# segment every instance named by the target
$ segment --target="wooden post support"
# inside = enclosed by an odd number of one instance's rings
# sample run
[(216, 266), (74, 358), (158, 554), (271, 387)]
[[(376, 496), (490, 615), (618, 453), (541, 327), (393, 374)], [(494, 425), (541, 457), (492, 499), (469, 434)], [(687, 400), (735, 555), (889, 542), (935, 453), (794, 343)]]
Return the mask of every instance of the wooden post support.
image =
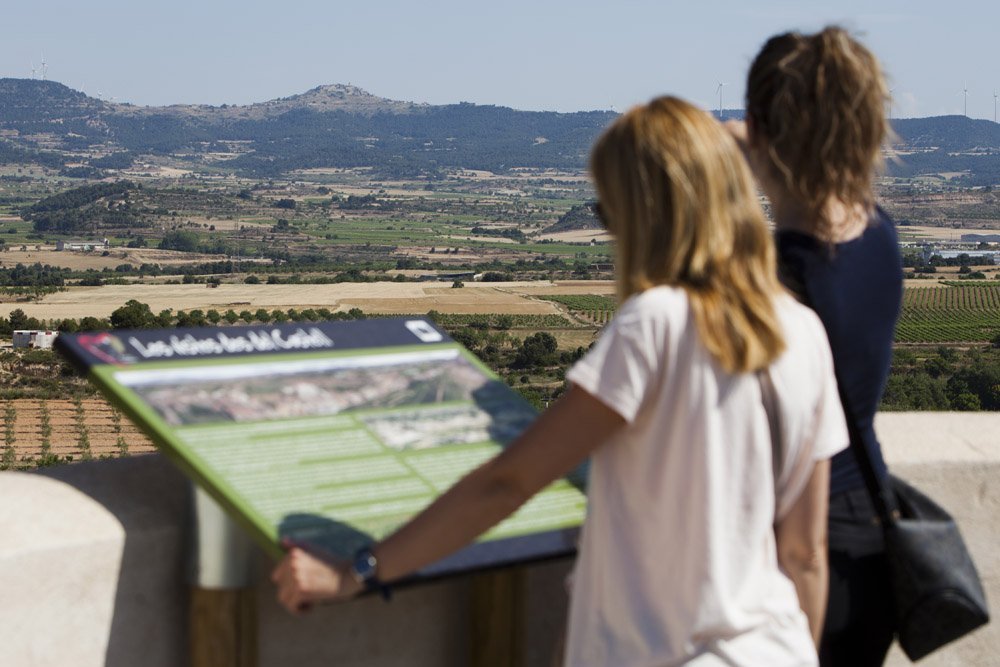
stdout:
[(192, 667), (257, 667), (257, 617), (254, 589), (218, 589), (192, 588), (190, 604), (190, 646)]
[(478, 574), (473, 577), (472, 585), (471, 644), (471, 667), (520, 667), (524, 662), (524, 614), (526, 577), (524, 568), (515, 567)]
[(251, 548), (248, 536), (231, 521), (219, 505), (202, 489), (192, 485), (193, 532), (190, 546), (191, 594), (189, 609), (189, 637), (192, 667), (257, 667), (257, 618), (255, 592), (251, 585)]

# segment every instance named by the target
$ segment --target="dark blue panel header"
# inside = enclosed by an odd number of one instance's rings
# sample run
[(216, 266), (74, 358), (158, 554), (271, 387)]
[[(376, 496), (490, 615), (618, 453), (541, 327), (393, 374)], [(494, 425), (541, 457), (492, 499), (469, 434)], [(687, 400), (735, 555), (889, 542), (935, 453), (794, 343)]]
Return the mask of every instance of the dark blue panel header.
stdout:
[(54, 345), (57, 349), (85, 369), (101, 364), (127, 365), (153, 361), (220, 358), (250, 355), (341, 350), (452, 342), (448, 336), (426, 318), (379, 318), (363, 320), (247, 326), (208, 327), (148, 330), (121, 330), (60, 335)]

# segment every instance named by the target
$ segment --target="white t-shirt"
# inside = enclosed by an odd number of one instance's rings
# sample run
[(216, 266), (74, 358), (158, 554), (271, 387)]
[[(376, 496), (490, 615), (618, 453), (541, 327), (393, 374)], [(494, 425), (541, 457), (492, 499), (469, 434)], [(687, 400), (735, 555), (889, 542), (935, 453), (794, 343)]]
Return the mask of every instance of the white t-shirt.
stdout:
[[(778, 567), (773, 527), (776, 507), (770, 430), (755, 374), (731, 374), (721, 369), (700, 341), (684, 290), (657, 286), (631, 298), (621, 308), (591, 351), (572, 368), (566, 377), (624, 417), (628, 427), (593, 454), (588, 485), (589, 505), (573, 582), (566, 661), (571, 666), (747, 665), (754, 666), (815, 665), (817, 655), (792, 582)], [(788, 349), (771, 367), (783, 433), (784, 463), (779, 482), (778, 514), (784, 514), (795, 502), (811, 474), (814, 461), (828, 458), (847, 446), (848, 439), (825, 331), (814, 313), (785, 295), (775, 301)]]

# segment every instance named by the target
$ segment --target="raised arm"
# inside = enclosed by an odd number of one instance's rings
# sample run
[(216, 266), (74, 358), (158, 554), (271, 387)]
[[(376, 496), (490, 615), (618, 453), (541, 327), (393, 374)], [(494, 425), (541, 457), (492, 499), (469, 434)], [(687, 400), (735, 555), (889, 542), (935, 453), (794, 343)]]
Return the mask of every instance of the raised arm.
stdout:
[(797, 591), (801, 607), (808, 619), (811, 632), (817, 647), (822, 632), (828, 592), (827, 524), (830, 460), (824, 460), (816, 463), (808, 483), (795, 503), (775, 527), (779, 563), (792, 580)]
[[(574, 387), (536, 420), (519, 438), (496, 457), (467, 475), (413, 519), (372, 549), (378, 561), (378, 576), (383, 581), (391, 581), (407, 575), (459, 549), (518, 509), (521, 505), (552, 481), (568, 473), (626, 424), (622, 417), (584, 390)], [(350, 597), (358, 593), (360, 587), (349, 574), (349, 562), (340, 560), (326, 561), (294, 546), (272, 573), (272, 579), (278, 586), (278, 600), (293, 613), (312, 602)]]

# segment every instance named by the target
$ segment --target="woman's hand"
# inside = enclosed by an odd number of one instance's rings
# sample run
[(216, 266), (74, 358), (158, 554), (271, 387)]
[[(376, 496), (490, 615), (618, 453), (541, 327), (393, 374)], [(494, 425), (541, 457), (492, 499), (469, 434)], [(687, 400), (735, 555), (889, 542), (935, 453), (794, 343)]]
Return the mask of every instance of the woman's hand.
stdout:
[(300, 547), (292, 546), (272, 573), (271, 579), (277, 586), (277, 600), (292, 613), (297, 614), (307, 610), (316, 602), (348, 599), (360, 593), (363, 587), (350, 573), (350, 562), (340, 559), (324, 560)]

